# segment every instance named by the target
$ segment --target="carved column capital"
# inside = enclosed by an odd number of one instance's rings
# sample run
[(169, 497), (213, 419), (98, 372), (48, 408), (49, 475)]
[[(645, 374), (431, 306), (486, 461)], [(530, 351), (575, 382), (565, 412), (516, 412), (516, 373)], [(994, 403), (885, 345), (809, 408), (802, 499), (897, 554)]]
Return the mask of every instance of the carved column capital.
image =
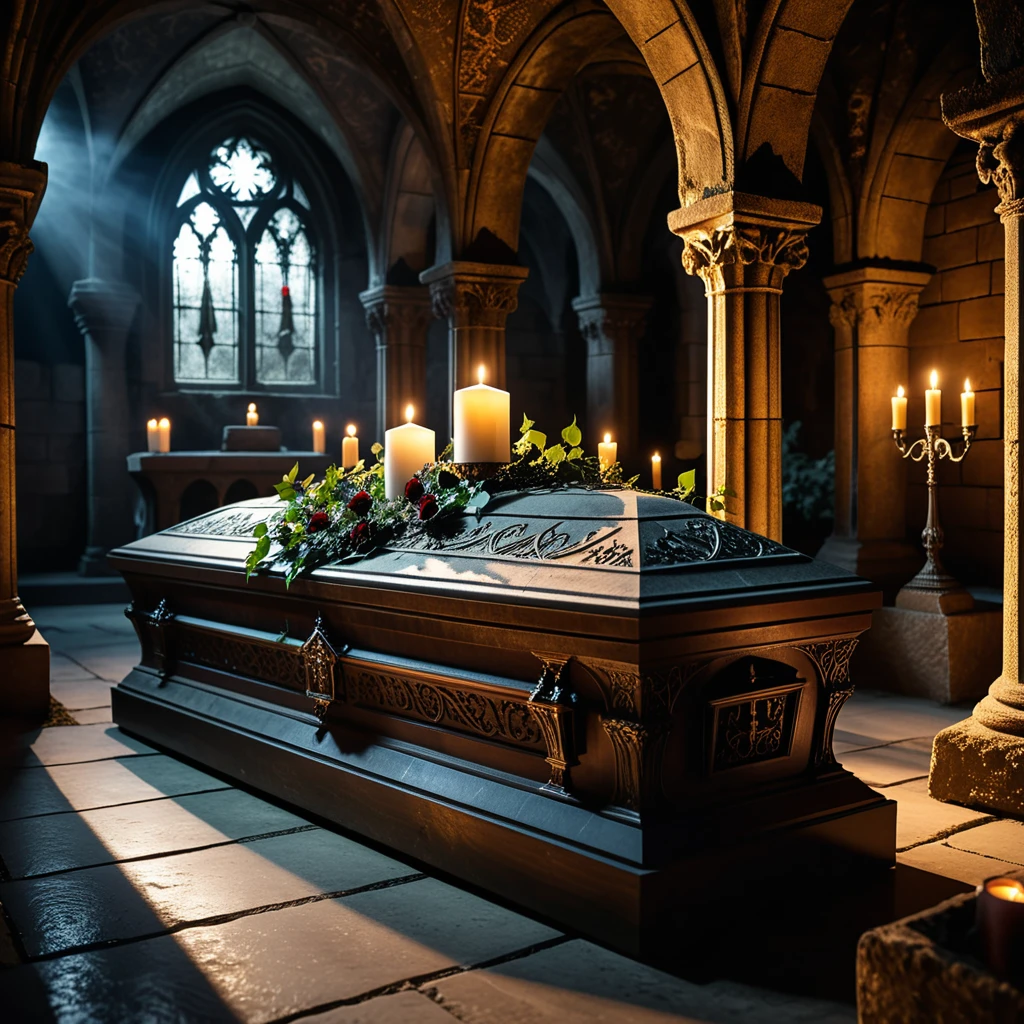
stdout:
[(998, 211), (1001, 215), (1020, 215), (1024, 210), (1024, 128), (1020, 118), (1013, 118), (1003, 123), (997, 133), (983, 137), (980, 141), (976, 161), (977, 174), (984, 184), (995, 184), (1000, 200)]
[(573, 310), (577, 313), (578, 322), (581, 333), (586, 340), (591, 341), (604, 337), (625, 338), (635, 338), (641, 333), (653, 301), (649, 296), (601, 293), (596, 295), (579, 296), (572, 301)]
[(834, 274), (822, 280), (831, 297), (830, 320), (835, 328), (850, 328), (863, 325), (881, 328), (890, 327), (906, 330), (917, 314), (920, 294), (931, 278), (932, 268), (924, 265), (895, 267), (883, 264), (872, 266), (864, 266)]
[(367, 327), (373, 335), (378, 346), (395, 342), (418, 345), (426, 345), (426, 332), (433, 317), (430, 294), (426, 288), (411, 286), (383, 285), (361, 292), (359, 297), (365, 311)]
[(74, 315), (76, 325), (83, 335), (88, 335), (101, 344), (110, 336), (125, 337), (141, 300), (138, 292), (123, 283), (93, 278), (74, 281), (67, 302)]
[(457, 327), (471, 327), (482, 326), (503, 328), (508, 315), (517, 309), (519, 287), (528, 275), (528, 268), (515, 266), (483, 264), (464, 261), (454, 261), (446, 264), (429, 268), (420, 275), (420, 280), (429, 286), (435, 316), (448, 319)]
[(33, 246), (29, 236), (29, 230), (33, 221), (46, 186), (46, 165), (25, 166), (0, 161), (0, 280), (16, 285), (24, 274)]

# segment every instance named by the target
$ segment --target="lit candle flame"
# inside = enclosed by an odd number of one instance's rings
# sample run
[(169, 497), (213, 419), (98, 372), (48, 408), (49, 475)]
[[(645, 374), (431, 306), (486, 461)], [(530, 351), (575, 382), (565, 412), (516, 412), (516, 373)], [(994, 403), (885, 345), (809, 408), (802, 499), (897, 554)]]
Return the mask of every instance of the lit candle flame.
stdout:
[(482, 363), (478, 369), (478, 384), (483, 385), (485, 380), (486, 368)]
[(1012, 902), (1024, 902), (1024, 888), (1017, 880), (1006, 878), (996, 878), (986, 883), (986, 889), (992, 896)]
[(412, 422), (414, 415), (414, 407), (412, 404), (408, 404), (405, 411), (407, 422), (410, 423)]
[(158, 428), (158, 422), (156, 418), (150, 419), (147, 423), (147, 429), (154, 430)]
[(938, 379), (937, 370), (932, 370), (930, 377), (930, 385), (933, 390), (937, 389), (938, 385)]
[(965, 379), (965, 383), (964, 388), (965, 393), (970, 393), (972, 389), (969, 378)]
[(352, 424), (349, 424), (346, 429), (348, 436), (353, 437), (356, 435), (356, 425)]
[(323, 422), (319, 420), (315, 420), (312, 425), (314, 430), (318, 430), (323, 429)]
[(165, 429), (170, 427), (170, 422), (168, 418), (165, 417), (160, 419), (158, 426)]
[(604, 443), (607, 443), (606, 444), (611, 442), (611, 434), (609, 433), (605, 433), (604, 436)]
[(657, 452), (653, 454), (652, 458), (652, 462), (660, 462), (661, 460), (660, 453), (659, 455)]
[(902, 398), (905, 396), (905, 391), (902, 385), (899, 385), (897, 391), (897, 397)]
[(249, 403), (247, 411), (250, 413), (254, 413), (257, 411), (255, 403)]

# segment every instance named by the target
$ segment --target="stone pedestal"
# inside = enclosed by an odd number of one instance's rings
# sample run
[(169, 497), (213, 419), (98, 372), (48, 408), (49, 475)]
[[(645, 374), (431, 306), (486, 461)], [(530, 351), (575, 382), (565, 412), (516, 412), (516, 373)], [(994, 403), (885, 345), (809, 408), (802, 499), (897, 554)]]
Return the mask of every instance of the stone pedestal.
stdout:
[(637, 455), (639, 417), (638, 408), (638, 348), (652, 299), (639, 296), (600, 294), (576, 297), (572, 304), (577, 314), (581, 332), (587, 344), (587, 412), (586, 417), (587, 447), (595, 446), (605, 432), (611, 432), (619, 446), (619, 461), (635, 459)]
[(683, 269), (703, 278), (708, 302), (708, 428), (707, 469), (709, 494), (724, 486), (735, 492), (723, 514), (731, 522), (771, 538), (782, 539), (781, 453), (782, 431), (780, 347), (780, 300), (783, 280), (790, 270), (802, 267), (807, 260), (806, 234), (822, 217), (819, 206), (731, 192), (705, 199), (669, 214), (669, 228), (684, 239)]
[(818, 556), (882, 585), (889, 599), (921, 567), (919, 549), (905, 541), (906, 466), (892, 445), (890, 397), (898, 384), (907, 385), (909, 327), (918, 310), (918, 296), (931, 277), (931, 268), (878, 263), (853, 267), (824, 280), (833, 301), (830, 317), (835, 330), (835, 431), (836, 487), (835, 529)]
[(28, 233), (46, 186), (46, 165), (24, 166), (0, 161), (0, 714), (45, 713), (49, 699), (49, 650), (18, 597), (17, 564), (13, 306), (15, 289), (25, 270), (32, 246)]
[(83, 575), (107, 575), (106, 553), (134, 534), (129, 496), (131, 489), (124, 471), (125, 460), (130, 451), (125, 353), (127, 335), (139, 302), (138, 293), (123, 284), (97, 279), (84, 279), (73, 284), (68, 303), (85, 340), (86, 368), (87, 479), (88, 532), (86, 549), (80, 561), (79, 571)]
[(433, 318), (430, 294), (426, 288), (391, 285), (383, 285), (360, 293), (368, 327), (375, 339), (377, 356), (377, 407), (376, 438), (382, 442), (387, 429), (405, 422), (404, 409), (411, 403), (421, 417), (426, 408), (426, 338), (430, 323)]

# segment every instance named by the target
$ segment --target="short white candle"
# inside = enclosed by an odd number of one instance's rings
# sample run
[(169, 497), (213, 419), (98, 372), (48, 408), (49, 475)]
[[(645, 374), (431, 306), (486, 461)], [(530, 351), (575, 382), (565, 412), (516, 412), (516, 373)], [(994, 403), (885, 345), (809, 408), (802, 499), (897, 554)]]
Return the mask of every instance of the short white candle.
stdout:
[(246, 418), (246, 425), (252, 427), (258, 425), (259, 416), (258, 418), (257, 408), (255, 403), (249, 403)]
[(908, 401), (902, 384), (897, 390), (897, 395), (891, 398), (892, 408), (892, 430), (906, 430), (907, 418), (907, 405)]
[(170, 420), (165, 417), (160, 419), (158, 424), (159, 436), (159, 452), (166, 453), (170, 451), (171, 438), (170, 434), (171, 428)]
[(937, 371), (933, 370), (930, 377), (931, 387), (925, 391), (925, 426), (941, 426), (941, 391), (938, 387), (938, 378)]
[(323, 454), (326, 452), (325, 433), (324, 423), (318, 419), (312, 422), (312, 439), (313, 451), (318, 454)]
[(970, 427), (976, 425), (975, 405), (975, 395), (971, 388), (969, 379), (965, 380), (964, 391), (961, 395), (962, 423), (962, 427)]
[(454, 439), (453, 460), (458, 463), (508, 463), (510, 459), (510, 396), (508, 392), (484, 384), (485, 369), (482, 365), (479, 369), (479, 384), (455, 391), (454, 397)]
[(652, 457), (651, 461), (652, 465), (652, 485), (654, 490), (662, 490), (662, 461), (659, 453), (655, 453)]
[(599, 469), (603, 473), (607, 472), (617, 461), (617, 443), (612, 441), (610, 433), (605, 433), (603, 442), (598, 444)]
[(147, 452), (159, 452), (160, 448), (159, 439), (159, 432), (158, 421), (154, 418), (147, 421)]
[(412, 422), (414, 407), (410, 405), (406, 408), (407, 424), (386, 430), (384, 448), (385, 498), (390, 499), (404, 494), (405, 486), (409, 479), (426, 465), (435, 462), (435, 432)]
[(352, 469), (359, 462), (359, 441), (356, 435), (356, 426), (353, 424), (349, 424), (346, 429), (346, 435), (342, 441), (342, 469)]

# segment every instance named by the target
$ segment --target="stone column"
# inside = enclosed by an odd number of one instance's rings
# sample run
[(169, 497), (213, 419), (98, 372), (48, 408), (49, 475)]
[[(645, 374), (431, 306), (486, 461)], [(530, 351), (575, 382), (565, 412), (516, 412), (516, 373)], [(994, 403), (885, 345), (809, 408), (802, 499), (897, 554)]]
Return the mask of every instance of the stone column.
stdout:
[(447, 319), (449, 327), (449, 392), (477, 383), (477, 368), (483, 364), (487, 372), (486, 382), (496, 387), (504, 388), (506, 383), (505, 328), (507, 316), (516, 310), (519, 287), (528, 275), (527, 267), (455, 261), (429, 268), (420, 274), (420, 282), (429, 285), (435, 315)]
[(91, 278), (73, 283), (68, 302), (85, 341), (87, 486), (88, 531), (86, 548), (79, 565), (79, 573), (87, 576), (109, 574), (106, 560), (107, 551), (135, 537), (128, 478), (125, 468), (130, 449), (125, 349), (128, 332), (140, 300), (133, 288), (114, 282)]
[(708, 301), (708, 428), (707, 469), (709, 494), (725, 485), (736, 494), (727, 500), (727, 520), (774, 540), (782, 540), (781, 459), (782, 424), (780, 356), (780, 299), (783, 281), (788, 271), (802, 267), (807, 259), (806, 234), (820, 220), (821, 208), (809, 204), (771, 199), (734, 192), (719, 194), (669, 214), (669, 227), (685, 241), (682, 259), (685, 272), (702, 277)]
[(883, 265), (863, 265), (824, 279), (833, 303), (830, 315), (835, 331), (835, 431), (836, 491), (834, 531), (818, 556), (870, 579), (892, 593), (915, 574), (923, 562), (919, 548), (905, 541), (906, 464), (892, 446), (890, 399), (899, 383), (908, 388), (909, 328), (918, 310), (918, 297), (930, 278), (930, 269), (899, 269)]
[(411, 402), (421, 417), (426, 409), (426, 339), (430, 323), (433, 318), (430, 295), (426, 288), (390, 285), (382, 285), (360, 293), (360, 299), (366, 312), (366, 323), (376, 342), (377, 364), (376, 438), (383, 443), (384, 431), (405, 421), (404, 409)]
[(594, 451), (600, 437), (607, 431), (614, 435), (619, 445), (619, 460), (636, 459), (638, 439), (638, 346), (644, 332), (647, 313), (652, 303), (649, 297), (603, 294), (592, 296), (579, 296), (571, 303), (577, 314), (580, 330), (587, 344), (587, 446)]
[(1022, 263), (1021, 246), (1024, 229), (1024, 86), (1019, 71), (993, 75), (985, 63), (993, 51), (986, 49), (983, 24), (982, 57), (986, 81), (942, 97), (943, 120), (955, 133), (979, 142), (977, 165), (980, 179), (997, 185), (1000, 202), (996, 209), (1005, 228), (1004, 471), (1005, 475), (1003, 619), (1003, 672), (989, 689), (989, 693), (974, 709), (972, 717), (940, 732), (934, 740), (929, 782), (932, 797), (988, 810), (1024, 816), (1024, 674), (1021, 586), (1024, 579), (1024, 541), (1020, 507), (1022, 466), (1021, 432), (1024, 408), (1021, 374), (1022, 337), (1021, 320)]
[(46, 165), (24, 166), (0, 161), (0, 667), (0, 714), (45, 714), (49, 703), (49, 649), (18, 596), (15, 445), (15, 413), (13, 310), (15, 289), (25, 270), (33, 247), (28, 234), (46, 186)]

